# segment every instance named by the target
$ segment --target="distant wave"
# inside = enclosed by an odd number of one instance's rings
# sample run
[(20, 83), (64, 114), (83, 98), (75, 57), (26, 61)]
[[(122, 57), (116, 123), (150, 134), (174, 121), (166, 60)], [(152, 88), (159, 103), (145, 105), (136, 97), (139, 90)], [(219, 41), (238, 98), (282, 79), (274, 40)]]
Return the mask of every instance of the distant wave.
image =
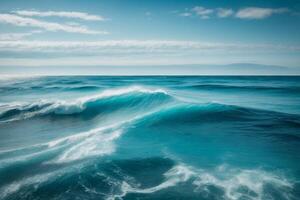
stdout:
[(94, 85), (77, 85), (73, 86), (69, 85), (53, 85), (51, 86), (14, 86), (4, 87), (0, 87), (0, 91), (3, 92), (24, 92), (31, 91), (31, 92), (35, 90), (42, 92), (53, 91), (93, 91), (103, 89), (103, 87)]
[[(182, 104), (167, 107), (158, 111), (145, 116), (133, 122), (135, 127), (139, 130), (143, 130), (149, 127), (159, 130), (165, 127), (167, 128), (172, 127), (176, 124), (177, 129), (186, 127), (187, 131), (192, 130), (191, 127), (196, 127), (204, 125), (214, 126), (212, 125), (222, 123), (222, 125), (233, 128), (231, 134), (235, 133), (234, 129), (239, 127), (239, 126), (244, 128), (242, 134), (250, 136), (257, 133), (257, 137), (271, 138), (278, 141), (288, 143), (300, 141), (300, 136), (298, 132), (300, 125), (300, 115), (282, 113), (278, 112), (248, 108), (230, 105), (218, 104), (213, 103), (209, 104), (194, 104), (180, 103)], [(279, 130), (274, 133), (273, 129)], [(284, 129), (286, 132), (279, 131)]]
[(4, 104), (0, 105), (0, 122), (7, 122), (26, 119), (36, 116), (53, 114), (60, 115), (69, 115), (81, 113), (86, 111), (90, 114), (107, 110), (111, 111), (118, 108), (141, 106), (149, 106), (166, 102), (171, 100), (172, 98), (166, 91), (159, 89), (152, 90), (136, 86), (131, 87), (118, 89), (107, 90), (102, 92), (98, 95), (95, 95), (74, 100), (64, 101), (52, 101), (42, 100), (37, 102), (31, 103), (16, 103)]
[(236, 85), (216, 84), (195, 84), (197, 85), (193, 85), (185, 86), (185, 88), (195, 89), (202, 90), (231, 90), (250, 91), (257, 91), (268, 92), (266, 91), (275, 92), (285, 92), (291, 94), (289, 93), (298, 92), (299, 94), (300, 90), (300, 87), (296, 86), (278, 86), (280, 87), (272, 86), (262, 86), (240, 85)]

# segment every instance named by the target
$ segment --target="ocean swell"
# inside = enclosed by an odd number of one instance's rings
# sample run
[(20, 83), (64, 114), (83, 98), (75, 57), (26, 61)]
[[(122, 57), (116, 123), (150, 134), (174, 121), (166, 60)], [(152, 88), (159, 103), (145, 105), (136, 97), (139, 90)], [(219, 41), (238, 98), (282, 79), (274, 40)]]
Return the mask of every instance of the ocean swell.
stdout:
[(168, 126), (180, 122), (181, 125), (187, 124), (204, 123), (236, 122), (251, 122), (260, 127), (265, 127), (273, 125), (280, 126), (290, 126), (299, 128), (300, 126), (299, 116), (294, 114), (289, 114), (265, 110), (256, 109), (224, 104), (210, 103), (206, 104), (184, 103), (180, 103), (162, 109), (143, 118), (139, 121), (137, 123), (143, 124), (148, 126), (150, 125), (157, 126), (155, 125)]
[(171, 101), (172, 97), (166, 91), (159, 89), (152, 90), (137, 86), (125, 88), (104, 91), (97, 95), (66, 101), (59, 100), (53, 101), (42, 100), (37, 102), (31, 103), (18, 103), (2, 104), (0, 107), (0, 122), (8, 122), (26, 119), (31, 118), (37, 116), (54, 114), (55, 115), (74, 115), (82, 113), (86, 113), (90, 115), (96, 115), (102, 112), (108, 111), (110, 112), (117, 109), (121, 109), (134, 107), (136, 108), (140, 106), (144, 108), (162, 104)]

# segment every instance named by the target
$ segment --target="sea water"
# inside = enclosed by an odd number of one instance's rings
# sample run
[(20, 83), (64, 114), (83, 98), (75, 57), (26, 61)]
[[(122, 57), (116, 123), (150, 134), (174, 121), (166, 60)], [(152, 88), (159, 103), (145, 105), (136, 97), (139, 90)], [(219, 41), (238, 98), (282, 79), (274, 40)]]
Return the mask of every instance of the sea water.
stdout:
[(300, 77), (227, 76), (169, 77), (162, 76), (132, 77), (78, 76), (62, 76), (58, 77), (8, 77), (0, 79), (0, 199), (71, 199), (209, 199), (247, 200), (254, 199), (295, 200), (300, 198)]

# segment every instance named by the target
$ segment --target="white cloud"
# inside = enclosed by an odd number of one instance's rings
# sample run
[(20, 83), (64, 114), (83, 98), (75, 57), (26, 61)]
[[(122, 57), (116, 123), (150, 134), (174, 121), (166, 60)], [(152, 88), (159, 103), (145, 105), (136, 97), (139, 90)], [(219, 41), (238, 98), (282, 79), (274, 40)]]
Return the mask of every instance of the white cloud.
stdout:
[(80, 26), (80, 24), (76, 22), (69, 21), (64, 24), (66, 24), (72, 26)]
[(83, 50), (81, 49), (90, 50), (95, 50), (99, 51), (106, 50), (126, 50), (130, 49), (141, 50), (153, 51), (171, 49), (205, 49), (214, 48), (218, 46), (218, 44), (205, 43), (189, 41), (182, 41), (148, 40), (107, 40), (103, 41), (0, 41), (0, 49), (21, 50), (63, 50), (67, 49), (74, 50)]
[(288, 12), (288, 9), (284, 8), (280, 8), (276, 9), (272, 8), (266, 8), (252, 7), (248, 7), (246, 8), (241, 9), (236, 13), (236, 17), (238, 18), (245, 19), (263, 19), (268, 17), (274, 14), (279, 14), (283, 13)]
[(63, 31), (72, 33), (93, 34), (107, 34), (107, 32), (103, 31), (94, 31), (82, 26), (74, 26), (63, 24), (51, 22), (44, 21), (26, 17), (16, 16), (18, 15), (6, 14), (0, 14), (0, 23), (13, 24), (11, 25), (26, 27), (32, 27), (41, 28), (48, 31)]
[[(263, 59), (268, 63), (273, 62), (279, 64), (282, 58), (275, 60), (273, 56), (271, 58), (267, 55), (273, 55), (277, 58), (278, 53), (296, 52), (300, 52), (299, 46), (287, 46), (260, 44), (219, 43), (213, 43), (194, 41), (176, 41), (154, 40), (117, 40), (95, 41), (45, 41), (22, 40), (18, 41), (0, 41), (0, 52), (5, 52), (11, 56), (7, 57), (0, 57), (0, 66), (61, 66), (65, 65), (76, 66), (80, 65), (84, 66), (99, 65), (136, 65), (189, 64), (197, 64), (205, 62), (210, 62), (214, 64), (218, 62), (223, 64), (229, 62), (257, 62), (257, 59)], [(299, 58), (295, 58), (293, 62), (299, 62)]]
[(60, 12), (54, 11), (48, 11), (44, 12), (27, 10), (19, 10), (17, 11), (13, 11), (13, 13), (15, 13), (19, 15), (33, 17), (33, 16), (42, 17), (48, 17), (52, 16), (61, 17), (71, 18), (75, 18), (83, 20), (94, 21), (103, 21), (106, 19), (101, 16), (97, 15), (91, 15), (87, 13), (81, 12), (72, 12), (58, 11)]
[(206, 15), (204, 15), (200, 17), (202, 18), (200, 19), (210, 19), (210, 16)]
[(217, 16), (221, 18), (225, 18), (230, 16), (235, 12), (231, 9), (223, 8), (218, 8), (217, 11)]
[(208, 19), (212, 17), (225, 18), (232, 16), (234, 16), (241, 19), (263, 19), (268, 17), (274, 14), (281, 14), (289, 11), (289, 9), (285, 8), (269, 8), (251, 7), (243, 8), (236, 11), (231, 8), (207, 8), (200, 6), (195, 6), (195, 7), (191, 9), (187, 9), (183, 12), (178, 14), (180, 15), (178, 16), (188, 17), (192, 16), (194, 14), (198, 16), (202, 19)]
[(214, 13), (214, 10), (212, 9), (208, 9), (204, 7), (199, 6), (195, 6), (197, 7), (192, 8), (192, 12), (193, 11), (199, 16), (203, 19), (206, 19), (210, 17), (210, 15)]
[(154, 40), (117, 40), (95, 41), (25, 41), (0, 41), (0, 51), (22, 51), (27, 52), (31, 51), (46, 52), (79, 52), (84, 52), (107, 53), (124, 53), (129, 54), (138, 52), (139, 53), (143, 53), (170, 52), (168, 53), (176, 52), (219, 51), (235, 51), (239, 52), (244, 51), (276, 51), (280, 50), (289, 51), (299, 51), (300, 49), (298, 46), (282, 46), (278, 45), (256, 44), (246, 44), (224, 43), (214, 43), (191, 41), (176, 41)]
[(9, 40), (7, 41), (14, 40), (19, 40), (32, 35), (37, 33), (41, 33), (43, 31), (35, 30), (37, 31), (33, 31), (24, 33), (6, 33), (0, 34), (0, 41), (5, 40)]

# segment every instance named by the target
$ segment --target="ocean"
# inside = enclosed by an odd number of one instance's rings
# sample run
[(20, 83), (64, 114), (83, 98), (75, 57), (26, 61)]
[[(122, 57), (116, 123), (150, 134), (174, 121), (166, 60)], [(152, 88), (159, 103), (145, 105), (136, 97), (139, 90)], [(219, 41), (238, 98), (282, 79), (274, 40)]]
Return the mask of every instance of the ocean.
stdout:
[(50, 76), (48, 77), (5, 77), (0, 79), (0, 200), (28, 199), (33, 200), (48, 199), (65, 200), (86, 199), (129, 200), (161, 199), (254, 200), (300, 200), (300, 76), (137, 76)]

